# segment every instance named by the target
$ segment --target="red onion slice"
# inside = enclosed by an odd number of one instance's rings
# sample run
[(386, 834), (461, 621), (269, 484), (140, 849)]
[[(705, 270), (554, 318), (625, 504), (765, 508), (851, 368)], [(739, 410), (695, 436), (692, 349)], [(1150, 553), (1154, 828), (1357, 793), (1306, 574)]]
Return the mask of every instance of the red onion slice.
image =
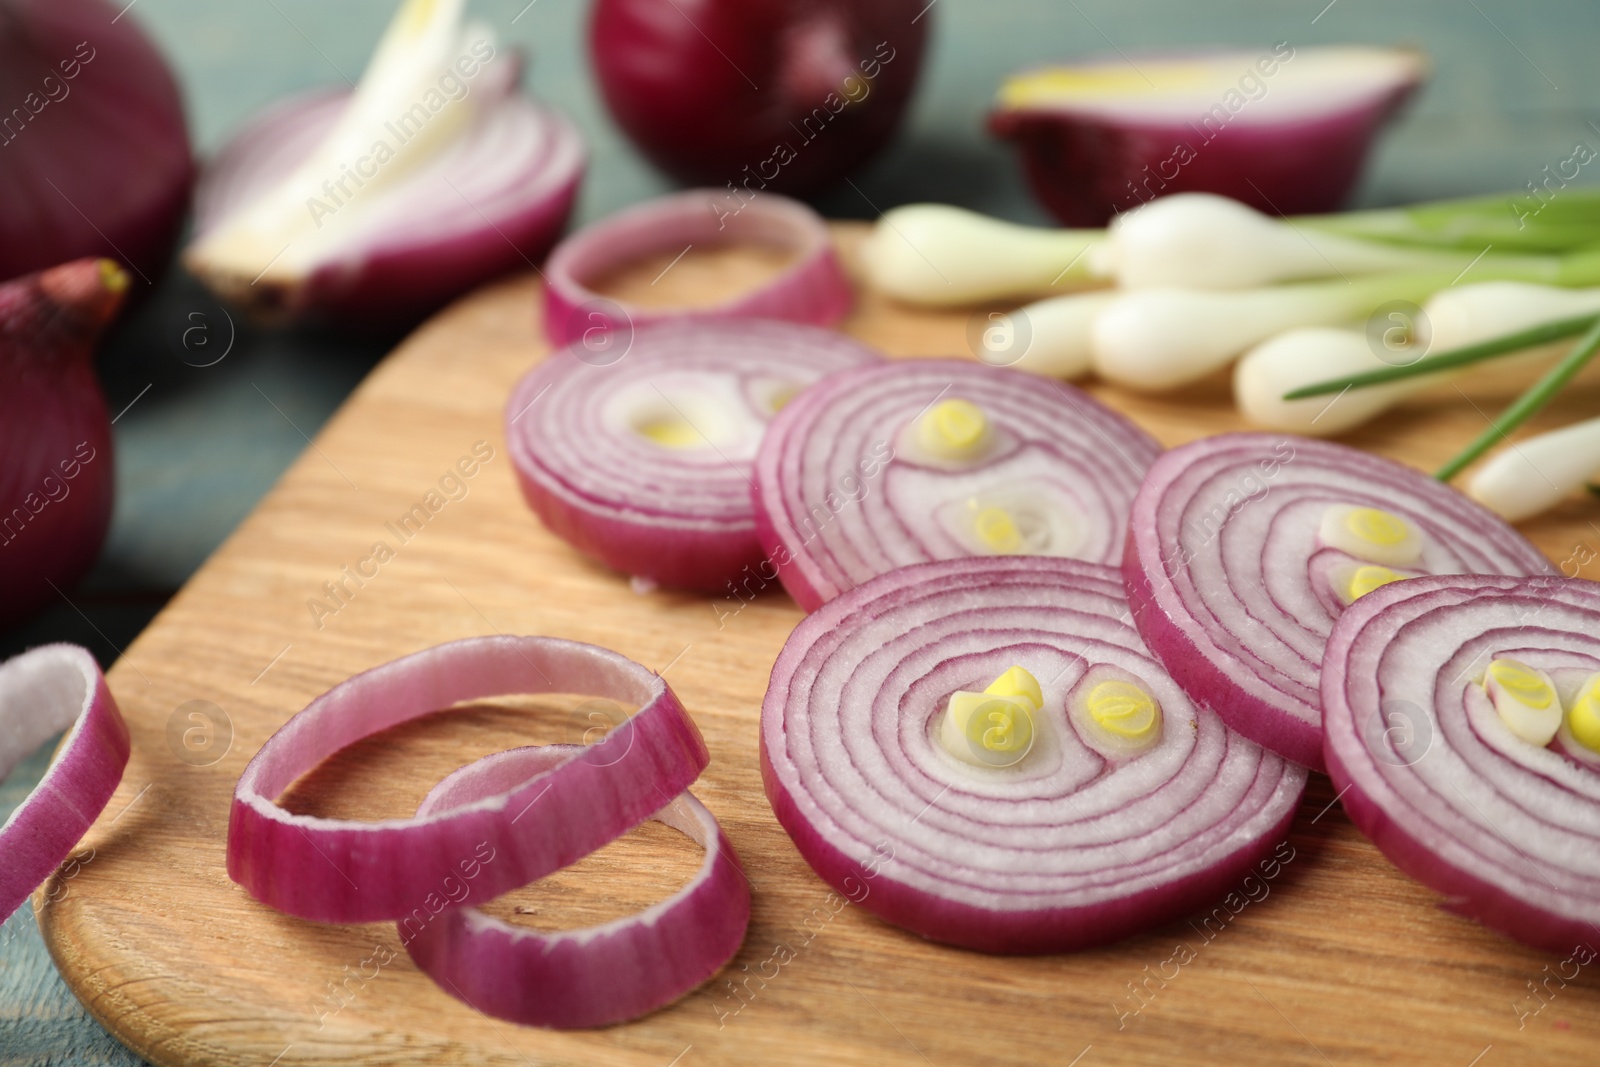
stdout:
[(1423, 538), (1420, 560), (1391, 566), (1397, 575), (1475, 573), (1528, 576), (1553, 571), (1534, 545), (1498, 517), (1449, 487), (1394, 461), (1332, 442), (1266, 434), (1226, 434), (1203, 439), (1167, 452), (1153, 463), (1133, 505), (1124, 570), (1135, 619), (1145, 640), (1183, 687), (1245, 736), (1299, 763), (1322, 770), (1322, 715), (1318, 695), (1320, 664), (1338, 605), (1319, 584), (1334, 570), (1318, 537), (1325, 515), (1337, 505), (1377, 509), (1407, 522)]
[[(640, 665), (604, 648), (554, 638), (498, 636), (454, 640), (359, 674), (333, 688), (290, 719), (258, 752), (237, 782), (227, 842), (229, 875), (262, 902), (301, 918), (344, 923), (401, 919), (483, 846), (502, 858), (484, 866), (477, 884), (489, 897), (516, 888), (568, 865), (646, 819), (695, 780), (710, 758), (696, 726), (663, 680)], [(529, 782), (448, 812), (370, 823), (290, 814), (274, 801), (291, 783), (333, 753), (363, 738), (462, 701), (514, 693), (588, 693), (639, 707), (599, 745), (590, 746)], [(538, 816), (524, 819), (536, 803)]]
[[(808, 611), (874, 576), (908, 564), (1002, 551), (1079, 558), (1113, 565), (1120, 561), (1129, 508), (1139, 480), (1161, 447), (1131, 422), (1072, 386), (1033, 375), (961, 360), (916, 360), (862, 368), (834, 376), (802, 394), (776, 417), (755, 459), (755, 493), (759, 536), (787, 591)], [(906, 440), (946, 402), (976, 405), (988, 422), (989, 444), (969, 460), (944, 461), (917, 456)], [(999, 523), (1012, 523), (1006, 538), (984, 541), (979, 524), (997, 513)]]
[(1443, 906), (1531, 945), (1560, 953), (1595, 936), (1600, 919), (1600, 766), (1522, 740), (1503, 725), (1478, 680), (1492, 660), (1506, 655), (1542, 671), (1600, 671), (1600, 584), (1553, 577), (1438, 576), (1398, 583), (1365, 596), (1341, 616), (1328, 640), (1320, 691), (1325, 713), (1327, 766), (1353, 822), (1402, 870), (1449, 897)]
[[(831, 601), (799, 624), (776, 662), (762, 710), (761, 747), (764, 784), (777, 817), (814, 870), (841, 893), (887, 920), (935, 940), (998, 953), (1046, 953), (1109, 942), (1167, 920), (1224, 893), (1286, 832), (1306, 782), (1306, 772), (1231, 732), (1216, 715), (1192, 702), (1151, 655), (1128, 620), (1123, 586), (1114, 567), (1046, 557), (963, 558), (914, 566), (883, 575)], [(1043, 701), (1026, 758), (1006, 768), (974, 768), (941, 749), (936, 728), (948, 694), (981, 686), (1018, 664), (1040, 681)], [(1064, 703), (1092, 671), (1123, 671), (1159, 701), (1164, 724), (1157, 742), (1140, 756), (1110, 760), (1091, 748), (1065, 714)]]
[(68, 731), (57, 756), (39, 784), (13, 812), (0, 831), (0, 920), (4, 921), (64, 861), (109, 802), (119, 784), (130, 753), (129, 731), (90, 652), (75, 645), (55, 644), (37, 647), (0, 664), (0, 781), (26, 757), (63, 729)]
[(674, 587), (716, 591), (764, 558), (756, 532), (750, 485), (752, 460), (769, 418), (797, 391), (831, 373), (881, 360), (876, 352), (832, 331), (777, 322), (733, 319), (725, 322), (664, 323), (638, 331), (624, 357), (600, 363), (583, 344), (574, 344), (539, 365), (516, 386), (507, 408), (507, 440), (525, 497), (551, 531), (584, 552), (621, 571)]
[[(834, 251), (828, 229), (821, 217), (802, 203), (769, 192), (740, 203), (723, 190), (699, 189), (677, 193), (630, 207), (581, 230), (559, 243), (545, 267), (544, 320), (546, 333), (553, 345), (565, 345), (611, 330), (623, 330), (670, 319), (768, 318), (813, 325), (830, 325), (843, 317), (853, 303), (853, 292)], [(658, 309), (614, 302), (589, 288), (600, 279), (629, 264), (656, 254), (679, 255), (691, 246), (712, 247), (738, 243), (776, 246), (794, 252), (793, 264), (769, 283), (709, 308)]]
[[(727, 837), (709, 811), (687, 791), (653, 816), (706, 848), (706, 856), (695, 876), (672, 896), (632, 916), (590, 928), (548, 933), (506, 923), (470, 906), (449, 909), (424, 921), (399, 923), (399, 934), (414, 962), (448, 992), (485, 1014), (521, 1024), (568, 1029), (604, 1026), (637, 1018), (674, 1001), (713, 975), (742, 945), (751, 911), (747, 879)], [(422, 817), (503, 794), (574, 757), (569, 745), (516, 748), (489, 756), (452, 773), (430, 792), (416, 813)]]
[[(290, 318), (320, 318), (392, 328), (395, 321), (411, 321), (489, 279), (539, 260), (557, 239), (570, 213), (587, 158), (579, 131), (559, 112), (515, 92), (522, 61), (513, 52), (473, 90), (487, 99), (467, 131), (403, 181), (358, 201), (359, 211), (335, 213), (327, 224), (345, 227), (339, 246), (322, 259), (299, 265), (288, 282), (271, 275), (255, 281), (216, 273), (190, 253), (189, 265), (217, 292), (265, 314)], [(291, 98), (266, 110), (230, 140), (206, 169), (196, 193), (196, 240), (282, 181), (317, 150), (352, 97), (351, 92), (319, 90)]]

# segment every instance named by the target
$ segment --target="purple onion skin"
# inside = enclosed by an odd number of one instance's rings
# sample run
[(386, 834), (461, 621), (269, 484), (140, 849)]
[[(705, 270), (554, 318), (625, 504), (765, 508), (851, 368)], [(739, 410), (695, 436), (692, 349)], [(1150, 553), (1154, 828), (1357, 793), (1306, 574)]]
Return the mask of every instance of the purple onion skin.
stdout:
[[(1037, 200), (1064, 226), (1097, 227), (1153, 198), (1183, 192), (1206, 192), (1227, 196), (1272, 215), (1331, 213), (1344, 204), (1358, 180), (1374, 137), (1416, 88), (1413, 83), (1357, 109), (1312, 120), (1251, 126), (1237, 121), (1204, 142), (1190, 125), (1179, 123), (1133, 124), (1099, 116), (1047, 110), (996, 111), (989, 120), (992, 133), (1016, 142), (1026, 177)], [(1176, 145), (1191, 145), (1195, 157), (1179, 167), (1171, 163)]]
[(113, 499), (113, 450), (109, 412), (91, 360), (98, 337), (123, 303), (128, 277), (105, 260), (83, 259), (0, 285), (0, 627), (32, 615), (76, 583), (95, 561), (110, 524)]
[[(915, 87), (931, 15), (923, 0), (599, 0), (594, 7), (590, 29), (590, 55), (603, 96), (613, 117), (650, 161), (682, 182), (801, 194), (823, 188), (859, 168), (892, 137)], [(853, 76), (848, 92), (858, 98), (833, 114), (825, 101)], [(786, 143), (794, 155), (784, 163), (774, 152)]]
[(823, 880), (852, 902), (861, 903), (883, 919), (932, 941), (994, 954), (1035, 955), (1071, 952), (1116, 942), (1188, 914), (1204, 903), (1219, 899), (1238, 886), (1287, 835), (1298, 806), (1290, 806), (1268, 835), (1192, 877), (1096, 906), (1090, 916), (1087, 909), (1020, 912), (1009, 918), (928, 894), (888, 878), (870, 880), (864, 870), (811, 828), (773, 772), (763, 738), (761, 764), (764, 788), (777, 818), (805, 860)]
[(744, 573), (747, 568), (758, 568), (767, 557), (749, 527), (734, 529), (701, 528), (678, 538), (664, 538), (659, 524), (631, 522), (621, 518), (607, 518), (573, 505), (518, 469), (517, 479), (525, 500), (551, 532), (586, 555), (621, 573), (637, 575), (673, 588), (709, 593), (724, 592), (732, 576)]
[[(120, 5), (97, 0), (0, 0), (0, 100), (10, 123), (0, 137), (0, 277), (7, 278), (85, 256), (106, 256), (130, 265), (139, 281), (153, 279), (167, 263), (188, 205), (194, 167), (180, 93), (167, 64), (137, 23), (137, 14), (119, 18)], [(30, 120), (18, 130), (12, 108), (21, 108)], [(46, 103), (35, 114), (26, 102), (30, 94)]]
[(1209, 708), (1229, 708), (1228, 722), (1248, 720), (1251, 739), (1288, 759), (1317, 771), (1324, 770), (1322, 728), (1289, 717), (1241, 688), (1195, 644), (1194, 640), (1154, 602), (1153, 571), (1148, 571), (1140, 564), (1134, 532), (1131, 527), (1123, 554), (1122, 570), (1134, 622), (1147, 645), (1158, 650), (1163, 664), (1195, 702)]

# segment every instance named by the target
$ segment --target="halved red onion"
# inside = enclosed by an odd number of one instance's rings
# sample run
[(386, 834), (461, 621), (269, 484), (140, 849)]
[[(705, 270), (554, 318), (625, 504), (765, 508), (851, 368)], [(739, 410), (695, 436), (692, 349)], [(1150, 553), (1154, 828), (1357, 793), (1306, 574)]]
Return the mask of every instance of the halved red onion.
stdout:
[[(492, 277), (538, 262), (556, 241), (570, 213), (586, 162), (586, 150), (578, 130), (560, 113), (517, 92), (523, 60), (514, 50), (484, 70), (470, 92), (482, 98), (466, 129), (401, 181), (341, 204), (337, 191), (316, 197), (325, 213), (317, 229), (336, 232), (337, 242), (312, 246), (302, 240), (286, 240), (278, 260), (261, 257), (256, 277), (216, 261), (205, 240), (233, 216), (279, 185), (316, 153), (353, 98), (353, 92), (318, 90), (284, 100), (253, 119), (228, 142), (206, 168), (196, 192), (196, 234), (184, 262), (213, 292), (267, 318), (291, 320), (307, 319), (386, 329), (415, 320)], [(361, 190), (341, 171), (326, 177), (345, 181), (345, 192)], [(371, 161), (365, 156), (345, 161), (352, 169)]]
[[(1173, 918), (1222, 894), (1286, 833), (1303, 790), (1307, 773), (1228, 730), (1218, 716), (1192, 701), (1149, 652), (1128, 620), (1122, 582), (1112, 566), (1063, 559), (1017, 557), (947, 560), (894, 570), (836, 598), (799, 624), (776, 662), (762, 708), (762, 778), (777, 817), (817, 873), (852, 901), (927, 938), (991, 952), (1046, 954), (1110, 941)], [(1043, 698), (1027, 756), (1007, 767), (976, 767), (949, 754), (939, 740), (944, 705), (952, 693), (979, 688), (1016, 665), (1037, 678)], [(1140, 755), (1102, 756), (1065, 708), (1085, 682), (1108, 672), (1136, 681), (1160, 705), (1160, 736)]]
[(130, 753), (129, 731), (90, 652), (76, 645), (54, 644), (37, 647), (0, 664), (0, 779), (4, 779), (26, 757), (60, 731), (68, 731), (57, 755), (41, 782), (13, 812), (0, 830), (0, 923), (7, 919), (71, 852), (109, 802), (119, 784)]
[[(544, 326), (551, 343), (557, 346), (670, 319), (768, 318), (826, 327), (841, 319), (853, 303), (853, 292), (834, 251), (831, 237), (823, 219), (803, 203), (767, 192), (744, 200), (717, 189), (697, 189), (676, 193), (624, 209), (569, 236), (556, 247), (545, 267)], [(591, 289), (601, 278), (651, 255), (678, 256), (693, 247), (715, 247), (744, 243), (777, 248), (793, 253), (793, 263), (772, 280), (722, 303), (704, 307), (662, 309), (614, 301)]]
[[(228, 874), (260, 901), (300, 918), (334, 922), (394, 921), (409, 914), (483, 847), (499, 858), (483, 865), (477, 884), (488, 897), (526, 884), (582, 858), (652, 815), (694, 781), (710, 760), (699, 731), (664, 681), (642, 666), (602, 647), (547, 637), (498, 636), (463, 639), (427, 649), (354, 676), (330, 690), (292, 718), (258, 751), (235, 787), (228, 837)], [(639, 708), (608, 735), (605, 744), (584, 747), (532, 780), (460, 807), (414, 818), (364, 822), (289, 814), (274, 799), (329, 755), (363, 738), (462, 701), (516, 693), (587, 693)]]
[(526, 499), (552, 531), (588, 555), (626, 573), (678, 588), (717, 590), (765, 558), (756, 533), (750, 485), (752, 461), (769, 419), (797, 392), (826, 375), (881, 360), (875, 351), (832, 331), (771, 320), (662, 323), (637, 331), (625, 352), (611, 350), (600, 356), (580, 342), (554, 354), (523, 378), (511, 395), (506, 414), (508, 446)]
[[(1348, 446), (1291, 436), (1243, 433), (1211, 436), (1172, 450), (1155, 460), (1134, 502), (1123, 566), (1135, 619), (1144, 638), (1183, 687), (1246, 736), (1299, 763), (1322, 769), (1322, 723), (1317, 684), (1326, 639), (1344, 602), (1327, 583), (1347, 584), (1362, 566), (1387, 567), (1397, 579), (1422, 574), (1486, 573), (1525, 576), (1552, 572), (1552, 566), (1528, 540), (1488, 510), (1412, 468)], [(1323, 525), (1334, 508), (1377, 510), (1407, 526), (1415, 538), (1416, 558), (1362, 556), (1323, 541)]]
[[(487, 1015), (522, 1024), (566, 1029), (598, 1027), (634, 1019), (673, 1002), (717, 972), (742, 944), (750, 915), (750, 893), (746, 877), (728, 839), (711, 813), (686, 791), (653, 816), (706, 848), (705, 858), (693, 879), (669, 897), (634, 915), (595, 927), (547, 933), (501, 921), (469, 905), (446, 910), (424, 922), (398, 924), (399, 935), (414, 962), (446, 991)], [(491, 755), (458, 770), (435, 786), (417, 810), (418, 817), (448, 811), (508, 792), (575, 757), (574, 746), (552, 745), (513, 749)]]
[(1490, 662), (1504, 656), (1546, 672), (1600, 672), (1600, 584), (1556, 577), (1516, 578), (1459, 575), (1420, 578), (1377, 590), (1344, 612), (1328, 639), (1320, 690), (1325, 715), (1327, 767), (1353, 821), (1400, 869), (1447, 896), (1443, 907), (1552, 953), (1595, 938), (1600, 922), (1600, 766), (1523, 740), (1504, 725), (1480, 682)]
[[(1121, 558), (1127, 516), (1138, 481), (1161, 447), (1134, 424), (1070, 385), (975, 362), (944, 359), (897, 362), (835, 374), (802, 394), (776, 417), (756, 457), (754, 487), (760, 540), (788, 592), (808, 611), (878, 574), (917, 562), (996, 553), (1062, 556), (1115, 565)], [(929, 455), (917, 446), (921, 429), (946, 404), (976, 408), (984, 424), (976, 446), (958, 459)], [(956, 410), (958, 436), (970, 428), (973, 413)]]

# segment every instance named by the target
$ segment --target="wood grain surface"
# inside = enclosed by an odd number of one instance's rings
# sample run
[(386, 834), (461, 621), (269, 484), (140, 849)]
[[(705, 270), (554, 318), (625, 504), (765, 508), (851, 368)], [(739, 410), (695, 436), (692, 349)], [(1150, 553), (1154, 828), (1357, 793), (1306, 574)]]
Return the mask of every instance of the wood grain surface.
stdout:
[[(830, 896), (777, 825), (762, 794), (757, 761), (757, 717), (770, 665), (800, 613), (780, 591), (743, 603), (664, 592), (640, 593), (548, 535), (519, 500), (501, 433), (507, 389), (543, 353), (531, 275), (477, 293), (426, 324), (368, 378), (273, 491), (110, 671), (111, 686), (133, 732), (133, 754), (120, 790), (76, 855), (35, 898), (47, 944), (68, 982), (97, 1020), (155, 1064), (583, 1064), (697, 1067), (713, 1064), (1439, 1064), (1453, 1067), (1592, 1062), (1600, 1033), (1600, 960), (1585, 964), (1528, 950), (1438, 909), (1436, 895), (1397, 873), (1352, 827), (1316, 775), (1276, 872), (1221, 921), (1175, 923), (1108, 948), (1046, 959), (995, 958), (928, 944)], [(714, 760), (694, 790), (723, 822), (755, 885), (748, 942), (725, 972), (666, 1011), (601, 1032), (551, 1033), (493, 1021), (461, 1005), (413, 968), (392, 925), (324, 926), (286, 917), (254, 902), (224, 872), (230, 791), (243, 766), (273, 731), (318, 693), (358, 671), (444, 640), (492, 632), (552, 634), (607, 645), (664, 673), (705, 732)], [(594, 724), (582, 694), (451, 709), (349, 748), (295, 786), (286, 802), (297, 811), (366, 818), (408, 815), (435, 780), (468, 760), (514, 744), (579, 740)], [(692, 872), (698, 856), (673, 832), (647, 826), (551, 880), (496, 900), (490, 911), (547, 928), (615, 917), (668, 893)], [(1489, 370), (1421, 396), (1354, 440), (1428, 469), (1447, 458), (1518, 390), (1522, 379)], [(916, 313), (864, 295), (846, 330), (899, 356), (965, 352), (970, 312)], [(1095, 389), (1170, 445), (1237, 426), (1221, 376), (1179, 396), (1150, 399)], [(1577, 499), (1527, 528), (1552, 560), (1600, 577), (1600, 508)], [(408, 540), (389, 526), (427, 497), (480, 441), (494, 452)], [(1600, 408), (1600, 379), (1588, 375), (1539, 420), (1551, 426)], [(325, 590), (383, 541), (395, 554), (339, 604)], [(838, 240), (848, 253), (862, 230), (841, 225)]]

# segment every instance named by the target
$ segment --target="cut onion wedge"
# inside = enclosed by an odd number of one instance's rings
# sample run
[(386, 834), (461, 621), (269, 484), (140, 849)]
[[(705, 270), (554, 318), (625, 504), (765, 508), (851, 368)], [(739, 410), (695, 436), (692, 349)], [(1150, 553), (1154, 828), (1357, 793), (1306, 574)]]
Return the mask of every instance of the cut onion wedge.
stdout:
[(1277, 215), (1336, 210), (1354, 185), (1376, 132), (1425, 78), (1426, 60), (1415, 51), (1352, 46), (1309, 48), (1282, 43), (1258, 51), (1121, 57), (1023, 72), (1005, 82), (990, 121), (994, 133), (1017, 142), (1034, 195), (1066, 226), (1094, 226), (1155, 197), (1180, 192), (1209, 192), (1228, 196)]
[[(1307, 773), (1229, 730), (1217, 715), (1191, 700), (1150, 653), (1129, 621), (1122, 583), (1115, 568), (1070, 559), (964, 558), (908, 567), (883, 575), (829, 602), (795, 628), (776, 663), (762, 708), (761, 757), (766, 793), (781, 824), (818, 875), (853, 902), (924, 937), (986, 952), (1058, 953), (1116, 940), (1217, 899), (1283, 837), (1303, 792)], [(991, 691), (1016, 676), (1019, 667), (1038, 682), (1031, 748), (1005, 766), (980, 766), (951, 754), (940, 731), (948, 702), (999, 677)], [(1106, 684), (1141, 697), (1158, 717), (1138, 752), (1103, 745), (1077, 713)]]
[[(837, 258), (825, 221), (805, 204), (770, 193), (731, 203), (725, 190), (701, 189), (677, 193), (628, 208), (566, 237), (551, 255), (545, 269), (545, 332), (554, 346), (584, 341), (601, 346), (603, 335), (670, 319), (766, 318), (824, 326), (834, 324), (849, 310), (854, 296)], [(654, 308), (611, 300), (593, 288), (606, 277), (654, 256), (670, 259), (697, 247), (704, 249), (746, 244), (786, 253), (792, 260), (778, 276), (717, 304), (702, 307)]]
[(1071, 386), (1015, 371), (959, 360), (917, 360), (864, 367), (827, 378), (800, 395), (775, 418), (756, 457), (754, 490), (760, 539), (786, 590), (808, 611), (878, 574), (912, 563), (977, 555), (1020, 554), (1056, 556), (1119, 563), (1133, 490), (1161, 447), (1134, 424)]
[[(644, 821), (691, 784), (710, 759), (695, 724), (662, 679), (638, 664), (604, 648), (555, 638), (499, 636), (463, 639), (428, 649), (354, 676), (316, 699), (268, 740), (246, 768), (235, 790), (228, 837), (228, 874), (260, 901), (303, 919), (346, 923), (401, 919), (484, 846), (501, 858), (482, 867), (477, 884), (488, 897), (522, 886), (571, 863)], [(585, 747), (530, 781), (449, 811), (371, 823), (291, 814), (274, 802), (295, 780), (333, 753), (360, 739), (463, 701), (516, 693), (585, 693), (639, 708), (607, 735), (605, 743)], [(524, 818), (536, 803), (537, 817)]]
[(875, 351), (832, 331), (775, 321), (729, 320), (664, 323), (638, 330), (625, 354), (611, 352), (602, 360), (580, 341), (553, 355), (517, 384), (506, 411), (508, 445), (525, 498), (553, 533), (615, 569), (668, 586), (715, 591), (763, 560), (749, 487), (753, 460), (770, 418), (798, 392), (826, 375), (882, 360)]
[[(705, 859), (691, 880), (668, 898), (636, 914), (600, 926), (549, 933), (507, 923), (470, 906), (449, 908), (423, 922), (398, 924), (399, 935), (413, 961), (442, 988), (479, 1011), (517, 1024), (567, 1029), (599, 1027), (634, 1019), (675, 1001), (718, 971), (742, 945), (751, 911), (748, 882), (727, 837), (709, 811), (686, 791), (653, 816), (706, 849)], [(435, 786), (417, 810), (418, 818), (446, 812), (506, 794), (577, 757), (574, 746), (554, 745), (518, 748), (494, 754), (458, 770)]]
[(1491, 662), (1507, 656), (1537, 671), (1585, 676), (1600, 670), (1600, 584), (1545, 576), (1528, 579), (1459, 575), (1420, 578), (1377, 591), (1341, 616), (1328, 640), (1320, 691), (1325, 714), (1327, 767), (1353, 822), (1402, 870), (1448, 897), (1443, 907), (1550, 952), (1568, 952), (1575, 943), (1592, 940), (1600, 920), (1600, 764), (1523, 740), (1503, 723), (1481, 682)]
[(1552, 566), (1531, 543), (1497, 516), (1450, 488), (1408, 467), (1354, 448), (1305, 438), (1264, 434), (1227, 434), (1191, 442), (1156, 459), (1133, 504), (1123, 571), (1140, 633), (1194, 699), (1217, 710), (1233, 729), (1292, 760), (1322, 769), (1322, 716), (1317, 687), (1325, 642), (1344, 604), (1387, 582), (1422, 574), (1484, 573), (1523, 576), (1552, 573)]
[(398, 13), (355, 92), (315, 92), (287, 100), (254, 119), (227, 144), (204, 173), (196, 195), (196, 237), (184, 256), (185, 265), (215, 293), (269, 320), (323, 320), (336, 325), (392, 329), (499, 274), (539, 261), (564, 228), (587, 158), (579, 132), (560, 114), (519, 94), (522, 56), (510, 48), (496, 55), (491, 31), (481, 26), (460, 27), (461, 0), (436, 3), (408, 0)]
[(37, 647), (0, 664), (0, 781), (10, 774), (22, 760), (60, 731), (68, 731), (52, 764), (39, 784), (13, 812), (0, 830), (0, 923), (10, 916), (64, 861), (109, 802), (121, 780), (130, 752), (130, 734), (91, 653), (80, 647), (63, 643)]

